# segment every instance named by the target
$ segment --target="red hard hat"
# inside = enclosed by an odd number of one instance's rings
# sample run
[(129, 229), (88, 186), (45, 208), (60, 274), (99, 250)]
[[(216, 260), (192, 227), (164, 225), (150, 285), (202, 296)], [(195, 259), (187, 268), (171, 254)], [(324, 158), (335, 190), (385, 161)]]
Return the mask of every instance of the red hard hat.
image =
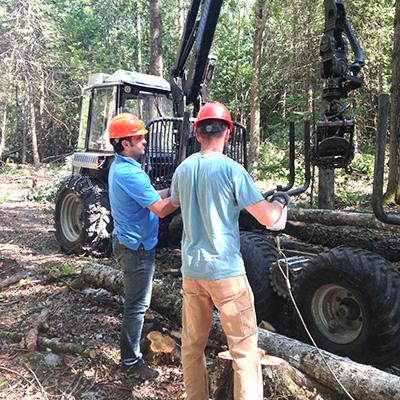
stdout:
[(144, 135), (148, 133), (143, 124), (135, 115), (128, 113), (122, 113), (115, 116), (111, 121), (108, 127), (108, 131), (110, 139), (115, 139), (133, 136), (137, 136)]
[(197, 129), (200, 123), (206, 120), (219, 120), (223, 121), (227, 123), (231, 132), (233, 129), (233, 123), (229, 112), (227, 108), (222, 104), (218, 102), (212, 103), (206, 103), (200, 110), (194, 123), (194, 127)]

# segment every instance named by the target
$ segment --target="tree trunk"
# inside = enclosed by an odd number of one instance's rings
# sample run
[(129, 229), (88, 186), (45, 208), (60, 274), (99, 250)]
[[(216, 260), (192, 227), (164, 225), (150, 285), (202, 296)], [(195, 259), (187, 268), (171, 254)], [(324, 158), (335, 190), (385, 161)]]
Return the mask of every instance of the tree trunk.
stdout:
[(23, 119), (22, 122), (22, 146), (21, 163), (24, 164), (26, 163), (27, 153), (27, 143), (28, 121), (28, 113), (29, 107), (28, 100), (28, 96), (29, 95), (25, 94), (25, 98), (23, 102), (23, 106), (22, 107), (23, 109), (21, 114)]
[(162, 55), (163, 53), (162, 36), (163, 30), (162, 24), (161, 7), (161, 0), (150, 0), (149, 4), (150, 26), (150, 74), (158, 76), (163, 76), (163, 59)]
[(319, 224), (310, 224), (302, 222), (294, 222), (288, 221), (284, 232), (296, 238), (308, 243), (322, 245), (331, 248), (342, 245), (369, 250), (381, 255), (390, 261), (400, 261), (400, 239), (399, 235), (385, 232), (381, 230), (374, 230), (366, 228), (347, 226), (327, 226)]
[(394, 34), (393, 48), (392, 69), (391, 110), (390, 139), (390, 147), (389, 170), (387, 190), (385, 196), (385, 201), (387, 202), (400, 204), (400, 112), (399, 114), (400, 106), (400, 0), (396, 0), (395, 5)]
[(318, 207), (324, 209), (334, 209), (335, 207), (334, 177), (334, 169), (319, 168), (318, 189)]
[(141, 51), (142, 45), (142, 26), (141, 7), (141, 3), (137, 2), (136, 16), (136, 20), (137, 42), (136, 53), (133, 58), (137, 58), (137, 68), (138, 72), (142, 72), (143, 71), (142, 50)]
[(7, 104), (5, 104), (4, 107), (2, 122), (1, 126), (0, 127), (0, 160), (1, 158), (4, 150), (5, 144), (5, 139), (7, 120)]
[(32, 152), (33, 162), (34, 166), (38, 166), (40, 164), (40, 160), (39, 156), (37, 138), (36, 120), (35, 109), (35, 101), (33, 89), (32, 84), (29, 79), (26, 80), (27, 96), (28, 100), (29, 120), (30, 132), (32, 143)]
[(45, 127), (45, 112), (46, 92), (46, 77), (45, 73), (42, 73), (40, 87), (40, 98), (39, 109), (40, 129), (41, 137), (45, 137), (45, 131), (44, 133)]
[(253, 52), (252, 67), (253, 73), (251, 85), (250, 107), (251, 111), (250, 130), (249, 163), (249, 169), (253, 176), (257, 176), (258, 163), (260, 148), (260, 86), (262, 57), (262, 45), (268, 12), (267, 12), (269, 3), (264, 0), (257, 0), (255, 6), (255, 26)]
[(185, 4), (184, 0), (178, 0), (178, 10), (179, 15), (178, 20), (178, 37), (181, 38), (183, 33), (184, 26), (185, 20)]
[[(330, 366), (348, 390), (356, 400), (400, 400), (400, 378), (371, 367), (353, 362), (348, 359), (322, 351)], [(274, 356), (282, 358), (301, 371), (331, 389), (341, 393), (341, 389), (325, 365), (314, 347), (284, 336), (261, 329), (259, 329), (259, 347)], [(81, 275), (85, 281), (121, 294), (122, 286), (122, 272), (111, 267), (98, 264), (87, 263), (82, 269)], [(162, 281), (153, 283), (152, 307), (162, 307), (156, 310), (165, 316), (162, 310), (167, 310), (167, 317), (175, 321), (179, 321), (181, 317), (181, 297), (179, 288), (167, 287)], [(214, 320), (213, 329), (210, 335), (219, 345), (226, 343), (220, 324)]]

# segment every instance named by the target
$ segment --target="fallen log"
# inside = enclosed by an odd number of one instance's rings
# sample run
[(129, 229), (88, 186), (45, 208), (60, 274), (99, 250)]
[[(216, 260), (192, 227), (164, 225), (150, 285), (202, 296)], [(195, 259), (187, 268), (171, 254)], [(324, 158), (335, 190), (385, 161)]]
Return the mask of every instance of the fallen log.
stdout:
[[(372, 367), (356, 363), (346, 358), (340, 357), (324, 351), (323, 352), (335, 373), (343, 383), (345, 387), (356, 400), (400, 400), (400, 378)], [(271, 355), (282, 358), (307, 375), (331, 389), (342, 393), (341, 389), (313, 347), (296, 340), (260, 328), (259, 347), (266, 351)], [(92, 284), (107, 283), (107, 290), (119, 292), (121, 288), (122, 273), (114, 268), (97, 264), (87, 264), (82, 270), (83, 278)], [(179, 322), (181, 313), (180, 291), (176, 289), (177, 293), (173, 294), (170, 285), (163, 291), (163, 282), (154, 282), (157, 289), (153, 291), (152, 304), (161, 309), (165, 309), (166, 304), (169, 317)], [(211, 334), (218, 341), (224, 337), (221, 327), (215, 320)], [(97, 277), (102, 279), (93, 279)]]
[[(151, 304), (151, 308), (171, 320), (180, 323), (181, 319), (182, 298), (180, 292), (181, 287), (180, 282), (175, 279), (171, 279), (163, 278), (163, 281), (154, 279), (153, 284)], [(82, 267), (81, 276), (84, 281), (93, 286), (106, 289), (111, 292), (119, 294), (123, 294), (123, 272), (117, 269), (97, 263), (87, 263)], [(214, 312), (212, 327), (212, 335), (218, 343), (225, 343), (226, 339), (224, 334), (220, 328), (218, 314)]]
[(381, 230), (374, 230), (367, 228), (356, 227), (347, 225), (338, 227), (322, 225), (317, 223), (311, 224), (303, 222), (296, 222), (288, 221), (284, 232), (296, 238), (308, 243), (322, 245), (331, 248), (342, 245), (369, 250), (381, 255), (390, 261), (400, 261), (400, 236), (392, 233), (386, 233)]
[[(400, 377), (386, 373), (373, 367), (357, 363), (345, 358), (321, 350), (329, 365), (343, 385), (356, 400), (400, 400)], [(259, 346), (275, 356), (283, 358), (293, 366), (309, 376), (313, 377), (326, 386), (340, 393), (344, 393), (324, 363), (321, 357), (313, 346), (308, 345), (294, 339), (290, 339), (284, 336), (261, 329), (259, 331)]]
[[(92, 357), (91, 349), (85, 349), (83, 346), (72, 343), (68, 343), (62, 342), (57, 339), (50, 339), (38, 336), (37, 341), (38, 346), (44, 349), (48, 348), (55, 352), (66, 353), (72, 353), (79, 354), (86, 357)], [(0, 338), (7, 339), (12, 341), (18, 343), (25, 339), (25, 336), (21, 333), (14, 332), (1, 329), (0, 332)]]
[(37, 347), (37, 342), (40, 328), (41, 328), (47, 319), (49, 314), (49, 310), (47, 309), (43, 309), (39, 315), (35, 318), (33, 320), (31, 328), (28, 331), (25, 337), (25, 341), (26, 347), (30, 353), (36, 351)]
[(384, 230), (396, 233), (400, 233), (400, 226), (387, 224), (380, 221), (376, 218), (374, 214), (368, 213), (362, 213), (341, 211), (322, 209), (306, 209), (288, 208), (288, 220), (312, 223), (318, 223), (323, 225), (334, 226), (350, 225), (373, 229)]
[(22, 279), (23, 279), (28, 276), (29, 276), (30, 272), (28, 271), (20, 271), (13, 275), (8, 278), (5, 279), (0, 282), (0, 290), (1, 290), (13, 284), (17, 283)]

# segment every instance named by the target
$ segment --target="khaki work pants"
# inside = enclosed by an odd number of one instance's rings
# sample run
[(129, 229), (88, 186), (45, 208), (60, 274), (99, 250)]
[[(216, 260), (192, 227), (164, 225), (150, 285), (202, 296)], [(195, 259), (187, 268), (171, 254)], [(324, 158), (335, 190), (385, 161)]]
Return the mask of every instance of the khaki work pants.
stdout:
[(218, 309), (221, 323), (227, 339), (230, 353), (233, 359), (234, 379), (234, 400), (262, 400), (263, 394), (261, 367), (257, 345), (258, 333), (255, 311), (253, 294), (245, 274), (237, 277), (218, 280), (195, 280), (183, 278), (183, 306), (182, 359), (185, 388), (188, 400), (209, 400), (208, 378), (204, 351), (207, 343), (212, 321), (213, 304)]

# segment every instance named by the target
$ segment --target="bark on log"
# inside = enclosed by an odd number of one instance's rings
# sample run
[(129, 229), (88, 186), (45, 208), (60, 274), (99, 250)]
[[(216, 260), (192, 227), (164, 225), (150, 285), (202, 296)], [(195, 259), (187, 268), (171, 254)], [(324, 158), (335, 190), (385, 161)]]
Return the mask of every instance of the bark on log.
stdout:
[(381, 255), (390, 261), (400, 261), (400, 236), (392, 233), (386, 233), (381, 230), (374, 230), (366, 228), (347, 226), (343, 226), (337, 227), (318, 224), (310, 224), (302, 222), (296, 222), (288, 221), (284, 232), (296, 238), (309, 243), (326, 246), (331, 248), (343, 245), (369, 250)]
[[(180, 323), (181, 319), (182, 298), (180, 292), (181, 285), (179, 281), (175, 280), (170, 281), (164, 278), (162, 281), (157, 279), (153, 281), (153, 289), (151, 303), (151, 308), (169, 319)], [(118, 294), (123, 294), (123, 273), (118, 269), (97, 263), (86, 263), (81, 270), (81, 276), (88, 284), (103, 288)], [(212, 334), (213, 339), (219, 343), (226, 343), (226, 337), (220, 327), (218, 313), (213, 313)]]
[[(323, 353), (334, 371), (346, 388), (356, 400), (400, 400), (400, 377), (386, 373), (375, 368), (353, 362), (348, 359), (334, 355), (324, 351)], [(341, 393), (341, 389), (313, 347), (293, 339), (274, 333), (259, 328), (259, 347), (271, 355), (283, 358), (294, 367), (331, 389)], [(82, 271), (85, 281), (98, 285), (101, 281), (108, 282), (107, 290), (114, 291), (120, 290), (120, 284), (113, 288), (110, 282), (118, 282), (122, 277), (122, 273), (110, 267), (93, 264), (87, 264)], [(156, 310), (161, 313), (167, 303), (169, 318), (179, 321), (181, 313), (181, 303), (177, 299), (180, 293), (173, 295), (171, 288), (163, 291), (163, 282), (154, 282), (158, 289), (153, 292), (152, 305), (160, 308)], [(215, 319), (211, 335), (218, 341), (225, 338), (219, 323)], [(101, 280), (93, 279), (102, 276)]]
[[(373, 367), (356, 363), (346, 358), (340, 357), (325, 351), (322, 351), (330, 366), (344, 386), (356, 400), (400, 400), (400, 377), (386, 373)], [(309, 376), (313, 377), (326, 386), (342, 394), (342, 390), (326, 366), (315, 348), (294, 339), (293, 339), (261, 329), (259, 331), (259, 347), (264, 349), (269, 353), (286, 360), (293, 366)]]
[(0, 290), (9, 286), (13, 284), (17, 283), (22, 279), (28, 276), (29, 276), (30, 272), (26, 271), (21, 271), (13, 275), (8, 278), (7, 278), (0, 282)]
[(41, 328), (47, 319), (47, 318), (49, 314), (49, 310), (47, 309), (43, 309), (39, 315), (33, 321), (32, 326), (28, 331), (25, 337), (25, 343), (27, 348), (29, 352), (33, 352), (36, 351), (37, 347), (37, 342), (40, 328)]
[[(48, 348), (55, 352), (66, 353), (71, 353), (80, 354), (86, 357), (92, 357), (91, 349), (86, 349), (82, 346), (71, 343), (67, 343), (61, 342), (57, 339), (50, 339), (39, 336), (37, 340), (38, 345), (43, 348)], [(24, 334), (8, 331), (2, 329), (0, 332), (0, 338), (7, 339), (17, 343), (24, 339)]]
[(368, 213), (345, 212), (345, 211), (314, 209), (300, 209), (288, 208), (288, 220), (312, 223), (317, 223), (330, 226), (335, 226), (350, 225), (373, 229), (384, 230), (396, 233), (400, 233), (400, 226), (392, 225), (383, 223), (376, 218), (374, 214)]

